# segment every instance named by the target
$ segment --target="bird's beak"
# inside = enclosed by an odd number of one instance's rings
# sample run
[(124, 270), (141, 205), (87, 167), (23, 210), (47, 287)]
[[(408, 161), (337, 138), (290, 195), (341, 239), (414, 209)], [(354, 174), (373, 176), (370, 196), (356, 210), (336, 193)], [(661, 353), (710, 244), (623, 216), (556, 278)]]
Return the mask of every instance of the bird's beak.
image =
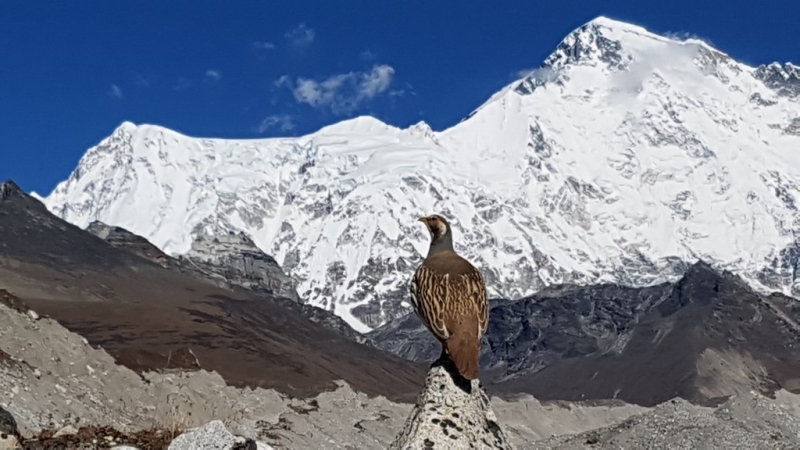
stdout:
[(422, 217), (417, 220), (420, 222), (421, 222), (425, 223), (427, 218), (428, 217)]

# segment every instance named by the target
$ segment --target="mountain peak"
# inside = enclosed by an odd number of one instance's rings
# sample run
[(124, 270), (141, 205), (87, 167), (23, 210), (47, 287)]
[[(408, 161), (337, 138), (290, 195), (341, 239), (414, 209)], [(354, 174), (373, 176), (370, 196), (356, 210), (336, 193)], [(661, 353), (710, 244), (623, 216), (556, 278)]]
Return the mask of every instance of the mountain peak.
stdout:
[(485, 272), (491, 295), (516, 298), (554, 284), (602, 282), (641, 286), (680, 277), (690, 260), (704, 259), (766, 288), (800, 293), (795, 244), (800, 198), (800, 178), (792, 168), (800, 166), (800, 106), (780, 92), (794, 93), (796, 67), (792, 65), (768, 65), (759, 78), (752, 69), (697, 41), (664, 38), (637, 26), (600, 16), (569, 34), (539, 73), (530, 76), (541, 88), (525, 81), (510, 83), (464, 121), (434, 134), (422, 123), (401, 130), (368, 116), (351, 118), (302, 137), (261, 140), (211, 139), (184, 136), (161, 127), (138, 126), (132, 135), (123, 131), (89, 150), (68, 181), (61, 184), (44, 202), (56, 214), (82, 227), (95, 220), (122, 227), (148, 239), (168, 254), (186, 254), (198, 234), (244, 231), (264, 253), (273, 255), (296, 284), (301, 299), (333, 311), (359, 329), (375, 327), (407, 311), (407, 273), (427, 250), (428, 237), (411, 219), (433, 210), (451, 218), (461, 252)]
[(137, 127), (137, 125), (132, 122), (128, 121), (123, 121), (117, 128), (117, 130), (125, 131), (130, 133), (131, 132), (135, 131)]
[(322, 128), (314, 134), (316, 135), (325, 134), (331, 135), (336, 134), (373, 134), (377, 132), (383, 132), (395, 128), (374, 117), (366, 115), (362, 115), (348, 119), (339, 122)]
[(10, 197), (14, 195), (19, 195), (20, 193), (24, 193), (20, 187), (12, 180), (7, 180), (7, 181), (0, 183), (0, 201)]
[(640, 26), (616, 20), (603, 16), (599, 16), (574, 30), (561, 41), (554, 52), (546, 59), (542, 66), (557, 70), (568, 64), (586, 64), (591, 65), (604, 64), (612, 69), (618, 69), (624, 67), (626, 60), (633, 59), (631, 53), (648, 49), (654, 46), (670, 42), (678, 42), (651, 32)]
[(624, 30), (644, 34), (653, 34), (643, 27), (627, 22), (614, 19), (601, 15), (589, 21), (579, 28), (580, 29), (587, 26), (593, 26), (607, 28), (607, 29)]

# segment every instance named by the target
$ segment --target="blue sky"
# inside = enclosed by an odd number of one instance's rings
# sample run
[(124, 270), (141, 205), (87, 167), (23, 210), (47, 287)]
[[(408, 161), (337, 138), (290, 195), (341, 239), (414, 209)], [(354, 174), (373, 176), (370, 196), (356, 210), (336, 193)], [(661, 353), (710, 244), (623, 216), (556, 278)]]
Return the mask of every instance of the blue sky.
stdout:
[(560, 2), (417, 1), (387, 2), (359, 0), (306, 2), (98, 0), (68, 1), (6, 0), (0, 2), (0, 179), (15, 179), (24, 189), (46, 194), (72, 171), (83, 153), (125, 120), (162, 125), (193, 136), (247, 138), (304, 134), (348, 117), (369, 114), (401, 128), (425, 119), (436, 131), (454, 124), (525, 69), (536, 67), (570, 31), (599, 15), (635, 23), (658, 33), (687, 33), (703, 38), (736, 59), (754, 65), (775, 61), (800, 63), (800, 2), (794, 0), (766, 1), (758, 7), (754, 1), (582, 1)]

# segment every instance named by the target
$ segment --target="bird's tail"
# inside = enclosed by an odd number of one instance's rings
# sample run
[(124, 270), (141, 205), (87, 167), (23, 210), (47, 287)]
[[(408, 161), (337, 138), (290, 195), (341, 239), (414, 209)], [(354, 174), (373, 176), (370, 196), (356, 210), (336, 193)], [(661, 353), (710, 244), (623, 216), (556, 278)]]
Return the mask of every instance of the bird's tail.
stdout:
[(479, 361), (480, 347), (480, 341), (477, 334), (477, 324), (474, 326), (465, 326), (459, 327), (455, 333), (450, 338), (445, 341), (445, 346), (446, 350), (461, 376), (469, 380), (473, 380), (478, 378), (480, 369)]

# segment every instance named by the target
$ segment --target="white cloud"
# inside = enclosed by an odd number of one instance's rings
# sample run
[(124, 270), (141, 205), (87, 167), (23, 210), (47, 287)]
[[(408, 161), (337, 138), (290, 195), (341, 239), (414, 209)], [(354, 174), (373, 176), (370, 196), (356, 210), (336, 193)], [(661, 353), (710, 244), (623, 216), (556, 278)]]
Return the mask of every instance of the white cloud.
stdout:
[(208, 69), (205, 73), (206, 78), (213, 80), (220, 80), (221, 78), (221, 73), (217, 70), (212, 69)]
[(315, 33), (314, 29), (308, 28), (305, 23), (301, 23), (293, 29), (286, 32), (284, 36), (292, 45), (300, 47), (311, 44), (315, 38)]
[(111, 84), (109, 92), (109, 96), (116, 98), (123, 98), (124, 95), (122, 90), (118, 85), (114, 84)]
[[(636, 96), (644, 88), (645, 84), (657, 76), (656, 68), (665, 67), (691, 67), (701, 45), (694, 43), (680, 43), (672, 42), (655, 50), (647, 50), (636, 60), (629, 64), (627, 70), (616, 73), (610, 78), (610, 85), (616, 93)], [(688, 78), (692, 73), (685, 73), (686, 81), (690, 82)]]
[(384, 91), (390, 86), (393, 76), (394, 70), (391, 66), (385, 65), (381, 65), (379, 66), (375, 66), (372, 71), (366, 74), (363, 78), (361, 85), (361, 91), (366, 98), (371, 98)]
[(291, 76), (287, 75), (283, 75), (273, 83), (277, 87), (287, 87), (291, 88), (292, 84)]
[(546, 66), (534, 68), (524, 69), (509, 74), (510, 78), (518, 80), (524, 78), (531, 78), (543, 82), (547, 82), (555, 80), (558, 74), (558, 73), (551, 68)]
[(287, 114), (277, 114), (266, 117), (255, 129), (259, 134), (263, 134), (270, 129), (277, 128), (281, 131), (290, 131), (295, 128), (294, 117)]
[(295, 100), (300, 103), (305, 103), (318, 108), (330, 108), (333, 113), (338, 114), (351, 112), (366, 101), (370, 100), (387, 91), (393, 80), (394, 70), (390, 65), (375, 65), (370, 71), (360, 72), (352, 72), (334, 75), (322, 80), (298, 78), (294, 84), (286, 75), (282, 77), (274, 84), (292, 89)]
[(261, 50), (271, 50), (275, 49), (275, 44), (270, 42), (258, 41), (254, 42), (252, 42), (251, 45), (254, 49)]
[(701, 41), (708, 45), (712, 47), (716, 47), (711, 40), (701, 36), (693, 33), (683, 32), (673, 32), (670, 31), (663, 33), (664, 36), (671, 39), (679, 41)]
[(370, 61), (377, 59), (377, 54), (374, 52), (370, 50), (365, 50), (360, 55), (361, 60)]
[(523, 69), (519, 70), (511, 75), (512, 77), (517, 78), (522, 78), (527, 77), (527, 76), (532, 74), (538, 68), (526, 68), (528, 69)]

